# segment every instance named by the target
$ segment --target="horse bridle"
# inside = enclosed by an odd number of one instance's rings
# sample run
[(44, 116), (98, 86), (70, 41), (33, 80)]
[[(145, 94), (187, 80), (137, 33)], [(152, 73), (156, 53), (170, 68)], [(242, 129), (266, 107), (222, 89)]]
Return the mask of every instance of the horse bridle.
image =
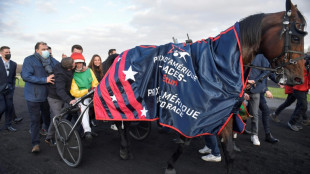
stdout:
[[(310, 60), (310, 55), (299, 51), (290, 50), (291, 48), (291, 36), (297, 36), (299, 40), (308, 34), (307, 33), (307, 32), (302, 30), (302, 27), (306, 25), (304, 24), (300, 24), (299, 30), (296, 26), (296, 21), (290, 22), (291, 10), (287, 10), (285, 14), (283, 20), (283, 25), (282, 30), (280, 36), (280, 40), (284, 34), (284, 47), (282, 53), (278, 56), (273, 59), (272, 62), (276, 65), (279, 60), (281, 60), (281, 57), (284, 56), (280, 64), (274, 68), (263, 67), (251, 65), (245, 65), (243, 66), (253, 68), (265, 71), (269, 71), (274, 72), (279, 75), (280, 74), (284, 75), (284, 67), (290, 64), (297, 64), (297, 60), (298, 61), (303, 59)], [(297, 54), (301, 55), (300, 57), (293, 59), (291, 58), (291, 54)], [(288, 60), (288, 61), (285, 60), (289, 59)]]

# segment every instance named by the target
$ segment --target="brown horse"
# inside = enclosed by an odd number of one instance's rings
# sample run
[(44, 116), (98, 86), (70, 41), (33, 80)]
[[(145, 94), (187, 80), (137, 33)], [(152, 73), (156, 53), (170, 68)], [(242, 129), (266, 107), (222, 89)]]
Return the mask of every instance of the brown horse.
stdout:
[[(304, 36), (308, 33), (303, 30), (306, 22), (303, 16), (297, 8), (297, 7), (292, 4), (290, 0), (286, 0), (286, 11), (282, 12), (267, 14), (258, 14), (250, 16), (240, 21), (239, 25), (240, 27), (242, 56), (244, 65), (249, 65), (258, 53), (263, 53), (277, 73), (282, 75), (286, 79), (285, 84), (290, 85), (295, 85), (302, 84), (304, 80), (303, 78), (304, 74)], [(227, 172), (230, 173), (232, 168), (234, 156), (232, 135), (233, 121), (232, 118), (220, 134), (223, 140), (222, 144), (224, 154), (227, 165)]]
[[(257, 54), (261, 53), (268, 59), (274, 71), (278, 74), (281, 74), (286, 79), (285, 84), (290, 85), (295, 85), (302, 84), (304, 80), (303, 78), (304, 66), (304, 36), (308, 33), (303, 30), (306, 22), (303, 16), (297, 8), (297, 7), (292, 4), (290, 0), (286, 0), (286, 11), (268, 14), (258, 14), (247, 17), (243, 19), (239, 22), (241, 39), (241, 48), (243, 64), (251, 68), (250, 64)], [(227, 166), (227, 172), (230, 173), (233, 166), (234, 156), (232, 133), (233, 133), (233, 119), (231, 119), (219, 135), (222, 139), (222, 146)], [(178, 148), (169, 161), (165, 173), (175, 173), (174, 164), (183, 151), (184, 145), (188, 140), (184, 137), (181, 137), (184, 143), (179, 144)]]
[[(287, 0), (286, 5), (286, 10), (287, 11), (269, 14), (258, 14), (247, 17), (243, 19), (239, 22), (241, 40), (240, 40), (242, 60), (244, 65), (251, 67), (250, 64), (256, 55), (260, 53), (265, 55), (271, 64), (273, 69), (270, 70), (282, 75), (286, 80), (286, 85), (295, 85), (303, 83), (304, 61), (302, 60), (304, 57), (304, 43), (303, 38), (307, 33), (303, 30), (306, 23), (304, 18), (297, 8), (292, 4), (290, 0)], [(231, 172), (234, 157), (232, 137), (233, 119), (230, 119), (225, 128), (221, 131), (219, 135), (223, 140), (222, 145), (227, 165), (227, 171)], [(124, 159), (130, 158), (129, 143), (127, 136), (128, 126), (127, 122), (124, 122), (124, 129), (121, 128), (121, 123), (116, 123), (121, 137), (121, 143), (120, 156)], [(168, 165), (165, 172), (168, 173), (175, 173), (174, 164), (183, 152), (184, 145), (189, 141), (186, 138), (181, 136), (178, 147), (176, 151), (168, 162)]]

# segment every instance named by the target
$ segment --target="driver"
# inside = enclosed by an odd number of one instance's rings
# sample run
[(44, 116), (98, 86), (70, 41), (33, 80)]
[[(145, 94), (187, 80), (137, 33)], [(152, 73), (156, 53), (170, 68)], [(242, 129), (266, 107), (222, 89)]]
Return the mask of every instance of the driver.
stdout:
[[(84, 63), (85, 65), (85, 60), (84, 56), (80, 53), (73, 53), (70, 57), (75, 61), (76, 67), (73, 77), (70, 92), (73, 97), (78, 98), (79, 98), (83, 96), (88, 93), (91, 89), (95, 87), (99, 84), (97, 80), (95, 75), (91, 69), (87, 68), (88, 69), (83, 69)], [(82, 120), (82, 126), (84, 130), (84, 134), (86, 139), (91, 141), (92, 137), (91, 128), (89, 122), (89, 116), (88, 109), (89, 111), (88, 107), (87, 109), (84, 113)], [(82, 104), (82, 102), (78, 104), (80, 108), (81, 112), (85, 110), (91, 99), (87, 97), (87, 100), (86, 98)]]

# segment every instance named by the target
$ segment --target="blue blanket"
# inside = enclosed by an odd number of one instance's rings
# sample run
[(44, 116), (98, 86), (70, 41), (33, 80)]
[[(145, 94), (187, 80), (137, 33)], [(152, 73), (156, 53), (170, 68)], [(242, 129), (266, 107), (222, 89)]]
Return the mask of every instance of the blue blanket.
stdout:
[(158, 120), (161, 125), (174, 129), (189, 138), (202, 135), (213, 134), (218, 134), (223, 128), (230, 118), (234, 117), (234, 125), (237, 131), (242, 132), (245, 125), (237, 114), (244, 87), (243, 68), (239, 35), (239, 26), (237, 22), (236, 24), (220, 34), (216, 37), (203, 40), (190, 44), (177, 44), (169, 43), (165, 45), (157, 46), (138, 46), (134, 48), (123, 52), (116, 59), (107, 73), (96, 89), (94, 96), (94, 106), (97, 120), (111, 120), (115, 121), (119, 120), (130, 121), (149, 121)]

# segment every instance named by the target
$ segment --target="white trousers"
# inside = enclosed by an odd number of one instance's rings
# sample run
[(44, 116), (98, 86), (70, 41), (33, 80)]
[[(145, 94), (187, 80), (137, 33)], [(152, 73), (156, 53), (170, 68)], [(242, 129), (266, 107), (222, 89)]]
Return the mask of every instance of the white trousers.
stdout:
[[(84, 113), (82, 117), (82, 123), (81, 123), (84, 130), (84, 134), (86, 132), (91, 132), (91, 129), (89, 121), (89, 108), (87, 108), (87, 109)], [(90, 98), (86, 98), (88, 99), (85, 99), (83, 103), (86, 104), (84, 105), (83, 106), (82, 102), (77, 105), (80, 107), (81, 114), (89, 104), (90, 102)]]

